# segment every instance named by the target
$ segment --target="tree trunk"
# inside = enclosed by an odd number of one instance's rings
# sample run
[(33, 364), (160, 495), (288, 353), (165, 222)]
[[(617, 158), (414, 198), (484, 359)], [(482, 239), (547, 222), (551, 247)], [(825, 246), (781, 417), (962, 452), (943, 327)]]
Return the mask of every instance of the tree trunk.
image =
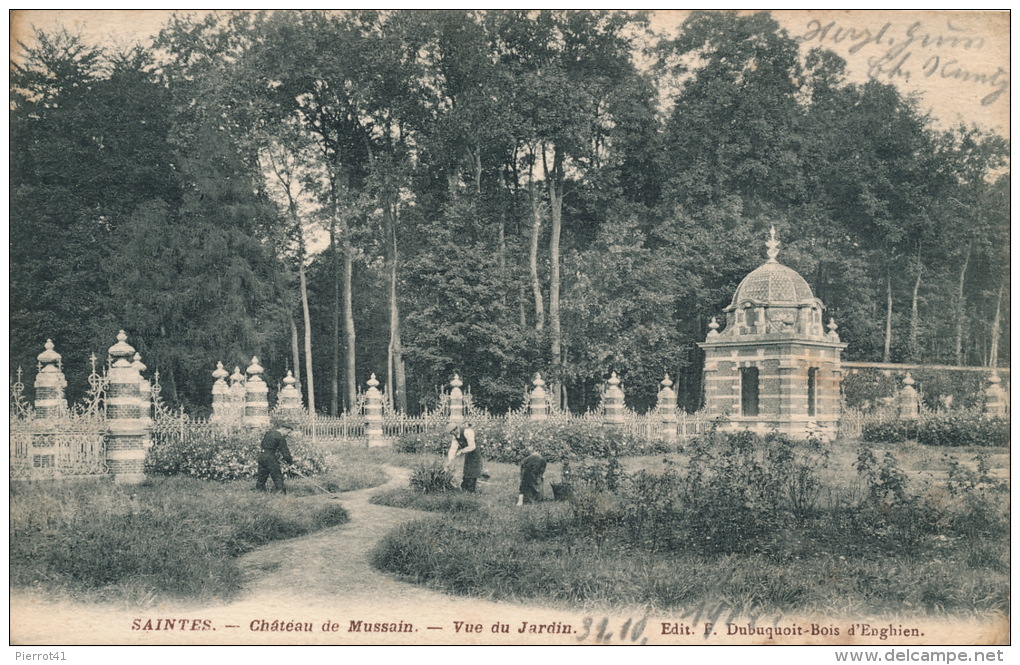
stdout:
[(306, 375), (307, 379), (306, 388), (308, 412), (315, 415), (315, 398), (313, 372), (313, 364), (311, 330), (309, 305), (308, 301), (307, 282), (303, 259), (304, 251), (302, 250), (302, 258), (299, 268), (299, 279), (304, 325), (304, 339)]
[(564, 408), (564, 393), (562, 387), (562, 371), (560, 305), (560, 240), (562, 221), (563, 181), (562, 156), (559, 150), (554, 150), (552, 174), (546, 174), (549, 190), (551, 229), (550, 245), (550, 285), (549, 316), (551, 331), (551, 344), (550, 353), (554, 368), (554, 378), (553, 390), (558, 408)]
[(963, 364), (963, 343), (965, 311), (965, 295), (964, 291), (966, 274), (969, 262), (971, 247), (968, 245), (960, 271), (959, 276), (957, 296), (956, 329), (954, 351), (955, 364), (959, 366)]
[(480, 146), (477, 146), (473, 152), (475, 172), (475, 184), (476, 194), (480, 199), (481, 193), (481, 184), (483, 171), (482, 166), (481, 151)]
[[(307, 384), (301, 383), (300, 354), (297, 337), (297, 327), (292, 314), (291, 318), (292, 332), (292, 349), (294, 360), (294, 375), (299, 387), (306, 385), (308, 410), (310, 414), (315, 414), (315, 402), (311, 337), (311, 329), (306, 276), (305, 270), (306, 246), (296, 201), (292, 190), (293, 174), (289, 169), (277, 167), (276, 160), (270, 159), (273, 170), (284, 189), (288, 200), (288, 211), (298, 239), (298, 257), (299, 295), (303, 314), (305, 355)], [(330, 244), (334, 247), (334, 230), (331, 225), (330, 234)]]
[(998, 349), (1000, 341), (1001, 305), (1004, 292), (1005, 283), (1004, 281), (1000, 284), (992, 326), (991, 337), (991, 343), (989, 363), (989, 367), (996, 368), (998, 363)]
[(291, 311), (289, 317), (291, 333), (291, 344), (293, 376), (299, 387), (301, 386), (300, 355), (299, 333), (295, 317), (293, 311)]
[(341, 280), (345, 287), (349, 279), (347, 269), (349, 258), (349, 253), (345, 251), (343, 255), (343, 281), (341, 277), (341, 265), (339, 248), (336, 237), (335, 222), (331, 227), (331, 243), (333, 271), (333, 311), (331, 336), (332, 340), (331, 390), (330, 397), (330, 415), (336, 416), (338, 412), (339, 392), (340, 315), (341, 305)]
[(908, 342), (908, 353), (910, 361), (916, 361), (919, 356), (918, 340), (919, 336), (919, 306), (918, 301), (923, 269), (919, 266), (918, 272), (912, 294), (910, 328)]
[(892, 327), (893, 305), (893, 295), (891, 281), (891, 274), (887, 274), (887, 304), (886, 317), (885, 338), (883, 354), (883, 362), (890, 363), (891, 355)]
[(533, 218), (530, 240), (529, 259), (530, 278), (535, 309), (535, 330), (541, 331), (544, 327), (544, 301), (538, 273), (538, 249), (541, 224), (541, 212), (535, 183), (532, 181), (530, 190)]
[(343, 344), (346, 363), (345, 386), (345, 409), (352, 409), (356, 403), (356, 335), (353, 314), (352, 280), (353, 266), (353, 249), (351, 244), (349, 226), (345, 217), (340, 212), (337, 190), (337, 184), (335, 178), (330, 181), (333, 212), (330, 228), (330, 241), (333, 252), (334, 268), (334, 289), (332, 363), (330, 414), (337, 415), (340, 408), (340, 390), (339, 386), (340, 364), (340, 321), (342, 308), (343, 326)]
[(397, 211), (395, 201), (384, 205), (384, 213), (387, 220), (390, 239), (389, 276), (390, 334), (388, 371), (389, 379), (387, 390), (391, 406), (395, 406), (398, 411), (403, 412), (407, 411), (406, 388), (406, 379), (402, 354), (400, 327), (400, 318), (397, 287), (398, 261), (397, 224)]
[[(346, 362), (346, 406), (348, 410), (353, 409), (357, 402), (356, 348), (355, 350), (356, 335), (353, 311), (352, 278), (353, 266), (352, 247), (345, 233), (343, 267), (343, 300), (344, 338)], [(338, 378), (334, 376), (334, 381)]]
[[(505, 226), (505, 220), (502, 214), (501, 215), (498, 227), (498, 243), (499, 247), (498, 260), (498, 265), (501, 276), (506, 273), (506, 260), (507, 250)], [(503, 295), (505, 296), (505, 291)]]
[(521, 328), (527, 327), (527, 321), (526, 317), (527, 315), (525, 301), (526, 303), (526, 296), (525, 289), (523, 284), (519, 284), (518, 306), (519, 312), (519, 324)]

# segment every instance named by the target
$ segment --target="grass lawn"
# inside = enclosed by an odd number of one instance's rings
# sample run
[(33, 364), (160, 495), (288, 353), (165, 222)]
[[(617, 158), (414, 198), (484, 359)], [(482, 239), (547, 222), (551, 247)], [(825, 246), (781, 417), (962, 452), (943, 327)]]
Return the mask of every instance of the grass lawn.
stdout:
[(301, 497), (323, 493), (311, 481), (334, 493), (381, 485), (388, 478), (380, 466), (395, 458), (391, 451), (338, 445), (327, 450), (331, 470), (310, 479), (287, 478), (288, 495), (253, 492), (254, 480), (212, 481), (180, 476), (149, 476), (141, 486), (116, 485), (108, 480), (12, 483), (10, 493), (10, 581), (12, 588), (27, 587), (88, 600), (117, 601), (145, 606), (166, 599), (219, 600), (232, 598), (243, 585), (236, 557), (262, 545), (345, 523), (349, 518), (340, 501), (324, 505), (305, 502)]
[[(870, 476), (858, 472), (858, 443), (831, 445), (825, 461), (813, 467), (812, 504), (794, 516), (778, 497), (773, 516), (770, 506), (734, 505), (733, 483), (712, 484), (712, 474), (745, 474), (751, 456), (738, 463), (719, 459), (700, 469), (709, 469), (697, 513), (669, 498), (663, 488), (680, 487), (693, 459), (687, 453), (621, 459), (627, 478), (644, 469), (642, 488), (626, 480), (617, 493), (579, 489), (572, 500), (515, 508), (519, 473), (514, 465), (486, 463), (492, 477), (476, 494), (423, 494), (407, 490), (390, 490), (373, 498), (377, 503), (446, 513), (407, 524), (388, 536), (374, 553), (374, 564), (407, 580), (452, 593), (575, 606), (643, 606), (659, 612), (711, 607), (742, 614), (813, 612), (841, 616), (893, 613), (900, 615), (1009, 611), (1008, 495), (994, 479), (1008, 476), (1008, 449), (939, 449), (907, 444), (872, 448), (876, 465)], [(777, 466), (751, 469), (745, 484), (778, 487), (796, 476)], [(560, 479), (561, 465), (552, 463), (546, 473), (546, 487)], [(990, 467), (982, 481), (974, 457), (984, 454)], [(744, 493), (738, 501), (764, 500), (768, 496)]]

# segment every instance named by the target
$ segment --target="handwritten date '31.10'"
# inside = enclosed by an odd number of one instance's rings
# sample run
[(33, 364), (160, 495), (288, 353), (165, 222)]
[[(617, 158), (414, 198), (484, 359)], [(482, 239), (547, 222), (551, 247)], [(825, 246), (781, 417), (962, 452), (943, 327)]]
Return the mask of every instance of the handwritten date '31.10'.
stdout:
[[(577, 637), (578, 642), (593, 641), (597, 644), (608, 644), (614, 642), (614, 632), (610, 630), (609, 618), (603, 617), (594, 628), (596, 632), (592, 634), (594, 619), (586, 616), (582, 625), (584, 632)], [(647, 617), (645, 617), (634, 623), (630, 618), (624, 623), (615, 639), (616, 643), (627, 643), (636, 644), (646, 645), (649, 639), (642, 636), (647, 624)]]

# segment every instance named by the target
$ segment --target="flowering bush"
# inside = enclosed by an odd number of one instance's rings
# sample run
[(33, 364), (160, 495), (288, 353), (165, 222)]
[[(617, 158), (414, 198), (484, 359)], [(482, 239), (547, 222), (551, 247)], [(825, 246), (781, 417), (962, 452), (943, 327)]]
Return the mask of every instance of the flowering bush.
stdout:
[[(498, 462), (517, 464), (527, 455), (526, 451), (530, 449), (540, 453), (550, 464), (572, 458), (607, 458), (612, 450), (622, 456), (644, 455), (671, 452), (671, 447), (665, 442), (642, 438), (625, 431), (615, 430), (597, 420), (580, 418), (569, 420), (531, 421), (526, 419), (484, 420), (473, 424), (477, 443), (485, 459)], [(398, 452), (415, 453), (445, 454), (449, 444), (449, 435), (440, 430), (402, 435), (394, 442)]]
[[(257, 472), (257, 457), (264, 432), (257, 429), (225, 428), (221, 429), (209, 428), (196, 435), (184, 430), (184, 436), (160, 442), (149, 451), (146, 461), (147, 472), (164, 475), (186, 475), (201, 479), (228, 480), (243, 478), (254, 478)], [(288, 437), (288, 447), (293, 457), (296, 469), (304, 475), (318, 474), (328, 469), (323, 454), (301, 435), (292, 434)]]

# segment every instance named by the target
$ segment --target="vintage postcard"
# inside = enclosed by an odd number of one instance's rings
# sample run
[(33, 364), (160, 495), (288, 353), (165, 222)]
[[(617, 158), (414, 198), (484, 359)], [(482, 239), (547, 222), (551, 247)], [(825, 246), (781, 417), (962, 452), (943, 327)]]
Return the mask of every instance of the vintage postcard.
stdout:
[(881, 660), (930, 660), (950, 646), (972, 660), (999, 660), (1010, 639), (1009, 259), (1010, 15), (1008, 11), (225, 11), (11, 11), (10, 326), (11, 330), (10, 643), (23, 660), (74, 645), (769, 645), (879, 648)]

